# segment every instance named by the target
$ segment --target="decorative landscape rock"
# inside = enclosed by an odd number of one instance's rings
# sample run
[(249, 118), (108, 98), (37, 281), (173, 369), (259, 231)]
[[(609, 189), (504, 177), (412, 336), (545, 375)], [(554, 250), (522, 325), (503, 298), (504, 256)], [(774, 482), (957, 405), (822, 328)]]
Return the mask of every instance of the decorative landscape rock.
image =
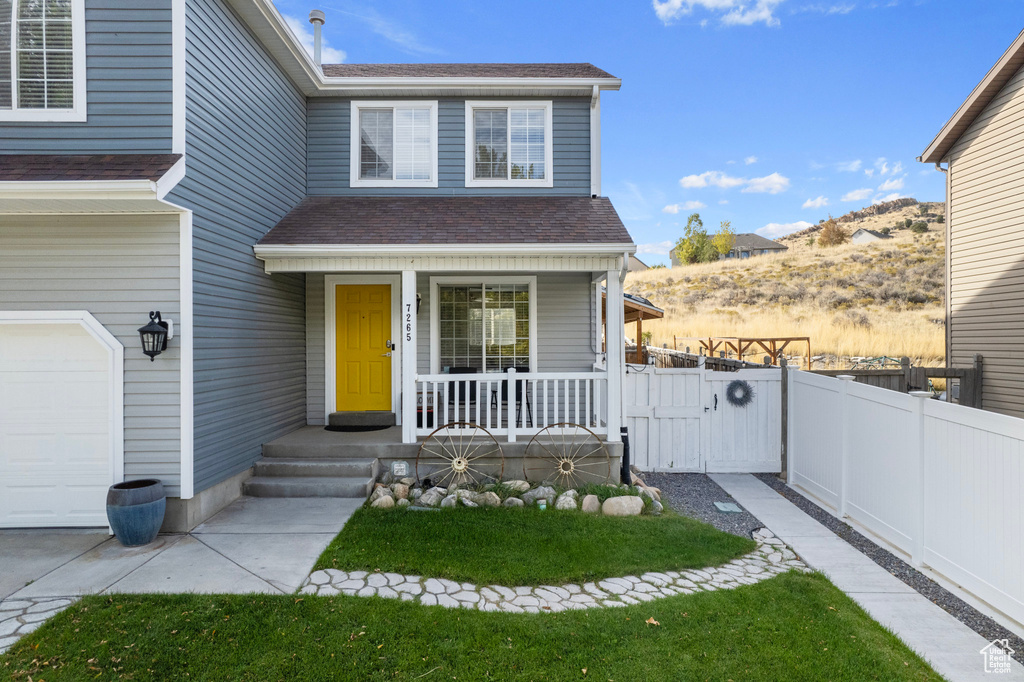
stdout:
[(535, 504), (538, 499), (544, 499), (550, 502), (557, 496), (553, 487), (543, 486), (543, 485), (526, 492), (521, 496), (524, 503), (530, 505)]
[(657, 500), (652, 500), (652, 513), (655, 515), (660, 515), (663, 511), (663, 505)]
[(399, 507), (406, 507), (410, 505), (410, 501), (406, 498), (401, 498), (397, 500), (396, 505)]
[(443, 508), (454, 508), (456, 505), (457, 499), (456, 495), (452, 494), (447, 496), (441, 501), (440, 506)]
[(405, 477), (400, 479), (400, 483), (410, 488), (414, 486), (416, 482), (416, 479), (412, 477)]
[(514, 497), (509, 497), (502, 503), (504, 507), (523, 507), (525, 503), (522, 499)]
[(408, 485), (401, 483), (393, 484), (392, 489), (395, 497), (399, 499), (404, 499), (408, 498), (409, 493), (409, 489)]
[(570, 496), (570, 493), (576, 493), (572, 490), (558, 496), (555, 502), (555, 509), (560, 510), (577, 510), (577, 505), (574, 494)]
[(503, 485), (518, 492), (523, 493), (529, 490), (531, 486), (528, 482), (524, 480), (519, 480), (518, 479), (514, 480), (504, 481)]
[(601, 513), (601, 504), (599, 498), (595, 495), (591, 494), (584, 497), (582, 503), (582, 511), (588, 513)]
[(393, 497), (393, 493), (388, 487), (382, 486), (378, 486), (372, 491), (370, 498), (371, 503), (372, 503), (383, 497)]
[(410, 490), (409, 498), (413, 500), (417, 500), (423, 494), (423, 490), (420, 488), (414, 488)]
[(639, 515), (643, 509), (643, 501), (641, 497), (637, 496), (619, 496), (606, 499), (602, 505), (602, 514), (612, 516), (626, 516)]
[[(752, 552), (721, 566), (682, 571), (649, 572), (641, 575), (610, 578), (581, 585), (577, 584), (509, 587), (496, 585), (479, 586), (450, 580), (386, 573), (347, 572), (336, 569), (324, 569), (313, 572), (300, 590), (300, 594), (375, 596), (401, 599), (427, 605), (495, 611), (542, 613), (581, 609), (621, 607), (675, 595), (735, 588), (759, 582), (790, 570), (811, 571), (784, 543), (763, 527), (752, 535), (758, 547)], [(4, 602), (0, 602), (0, 625), (4, 618)], [(0, 649), (4, 639), (0, 635)]]
[(501, 499), (497, 494), (491, 491), (488, 491), (481, 494), (476, 501), (480, 506), (497, 507), (501, 505)]
[(382, 495), (371, 503), (372, 508), (387, 509), (395, 506), (395, 499), (389, 495)]

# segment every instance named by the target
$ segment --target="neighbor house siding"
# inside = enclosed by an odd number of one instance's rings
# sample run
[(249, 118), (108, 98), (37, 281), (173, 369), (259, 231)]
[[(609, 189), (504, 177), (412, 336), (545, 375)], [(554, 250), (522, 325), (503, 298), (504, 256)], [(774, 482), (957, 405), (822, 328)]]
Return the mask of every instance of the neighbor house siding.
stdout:
[(187, 175), (169, 199), (194, 210), (195, 420), (195, 488), (197, 492), (246, 469), (261, 456), (261, 444), (305, 424), (305, 291), (303, 275), (266, 275), (251, 247), (303, 198), (305, 185), (305, 99), (222, 0), (190, 0), (187, 7), (186, 130)]
[(349, 188), (351, 99), (310, 98), (308, 105), (308, 194), (337, 195), (349, 194), (372, 195), (475, 194), (484, 195), (538, 194), (590, 195), (590, 98), (556, 98), (552, 100), (553, 188), (465, 188), (465, 99), (438, 99), (438, 187), (434, 189), (406, 188)]
[[(591, 340), (594, 336), (592, 319), (593, 289), (589, 273), (542, 273), (537, 275), (537, 354), (539, 367), (533, 371), (592, 371), (595, 358)], [(309, 424), (324, 424), (325, 394), (324, 384), (325, 360), (324, 273), (309, 273), (306, 284), (306, 355), (308, 371), (307, 384), (307, 419)], [(432, 276), (478, 276), (485, 282), (489, 274), (452, 272), (448, 273), (418, 273), (417, 290), (423, 296), (418, 317), (417, 352), (417, 373), (430, 374), (430, 292), (429, 281)], [(497, 276), (510, 276), (518, 273), (501, 272)]]
[(154, 363), (142, 353), (137, 329), (148, 321), (149, 310), (160, 310), (165, 319), (180, 320), (179, 271), (179, 225), (178, 216), (0, 216), (0, 311), (54, 311), (87, 310), (124, 345), (124, 394), (125, 474), (127, 478), (154, 477), (161, 479), (172, 497), (180, 492), (180, 347), (174, 339)]
[(1016, 74), (953, 146), (948, 157), (950, 177), (950, 247), (949, 356), (954, 366), (971, 367), (975, 352), (984, 356), (983, 408), (1024, 418), (1024, 68)]
[(74, 123), (0, 123), (0, 153), (84, 154), (95, 153), (169, 153), (171, 149), (172, 127), (172, 41), (171, 0), (86, 0), (87, 121)]

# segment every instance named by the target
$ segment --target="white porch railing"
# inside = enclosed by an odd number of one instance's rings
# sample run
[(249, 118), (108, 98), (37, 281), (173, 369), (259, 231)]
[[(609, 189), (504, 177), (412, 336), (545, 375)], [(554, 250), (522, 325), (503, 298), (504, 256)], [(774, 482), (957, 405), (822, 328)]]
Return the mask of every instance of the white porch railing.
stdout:
[[(605, 415), (609, 414), (608, 372), (574, 372), (522, 373), (511, 369), (506, 373), (416, 375), (415, 379), (416, 401), (416, 437), (426, 436), (440, 426), (459, 421), (477, 424), (497, 436), (507, 436), (508, 442), (515, 442), (519, 436), (531, 437), (546, 427), (563, 422), (584, 425), (598, 435), (608, 436), (609, 430)], [(613, 402), (617, 405), (617, 396), (612, 396)]]

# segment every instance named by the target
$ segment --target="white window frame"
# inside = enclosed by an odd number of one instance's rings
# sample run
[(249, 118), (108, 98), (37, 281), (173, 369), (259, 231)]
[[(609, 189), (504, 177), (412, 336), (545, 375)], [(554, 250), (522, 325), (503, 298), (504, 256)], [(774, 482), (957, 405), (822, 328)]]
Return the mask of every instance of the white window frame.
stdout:
[(87, 118), (87, 92), (85, 36), (85, 0), (71, 0), (73, 79), (73, 91), (74, 107), (70, 109), (21, 109), (17, 107), (17, 26), (16, 17), (20, 0), (14, 0), (12, 11), (11, 62), (12, 90), (12, 109), (0, 109), (0, 121), (7, 122), (85, 122)]
[[(353, 100), (351, 104), (350, 125), (350, 168), (349, 183), (352, 188), (386, 187), (391, 188), (438, 188), (438, 101), (408, 100), (403, 101), (393, 100)], [(359, 109), (392, 109), (404, 107), (429, 108), (431, 124), (431, 176), (430, 180), (364, 179), (360, 178)], [(397, 129), (393, 126), (393, 134)]]
[[(553, 108), (552, 101), (508, 100), (486, 101), (467, 101), (465, 107), (465, 187), (498, 187), (505, 188), (520, 187), (549, 188), (553, 187)], [(474, 109), (503, 109), (509, 110), (545, 108), (545, 179), (495, 179), (491, 178), (479, 179), (475, 178), (475, 150)], [(511, 125), (510, 120), (507, 126), (507, 147), (509, 160), (511, 164)]]
[(430, 361), (432, 375), (441, 373), (440, 356), (440, 323), (439, 290), (442, 285), (480, 285), (485, 288), (490, 285), (527, 285), (529, 296), (529, 361), (530, 373), (539, 371), (537, 365), (537, 276), (439, 276), (430, 278)]

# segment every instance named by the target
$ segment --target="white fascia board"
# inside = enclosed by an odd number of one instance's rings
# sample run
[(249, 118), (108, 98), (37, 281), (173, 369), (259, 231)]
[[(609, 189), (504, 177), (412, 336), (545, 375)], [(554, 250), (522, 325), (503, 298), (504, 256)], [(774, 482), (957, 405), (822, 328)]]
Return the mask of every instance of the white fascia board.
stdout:
[(52, 199), (103, 199), (107, 200), (118, 199), (157, 199), (157, 183), (149, 180), (81, 181), (74, 181), (10, 181), (0, 182), (0, 198), (31, 199), (47, 200)]
[(458, 255), (500, 255), (504, 256), (529, 255), (608, 255), (621, 256), (624, 252), (633, 253), (636, 249), (635, 244), (530, 244), (513, 243), (509, 244), (433, 244), (371, 245), (364, 244), (352, 245), (257, 245), (253, 249), (257, 258), (264, 260), (271, 258), (333, 257), (383, 255), (391, 256)]

